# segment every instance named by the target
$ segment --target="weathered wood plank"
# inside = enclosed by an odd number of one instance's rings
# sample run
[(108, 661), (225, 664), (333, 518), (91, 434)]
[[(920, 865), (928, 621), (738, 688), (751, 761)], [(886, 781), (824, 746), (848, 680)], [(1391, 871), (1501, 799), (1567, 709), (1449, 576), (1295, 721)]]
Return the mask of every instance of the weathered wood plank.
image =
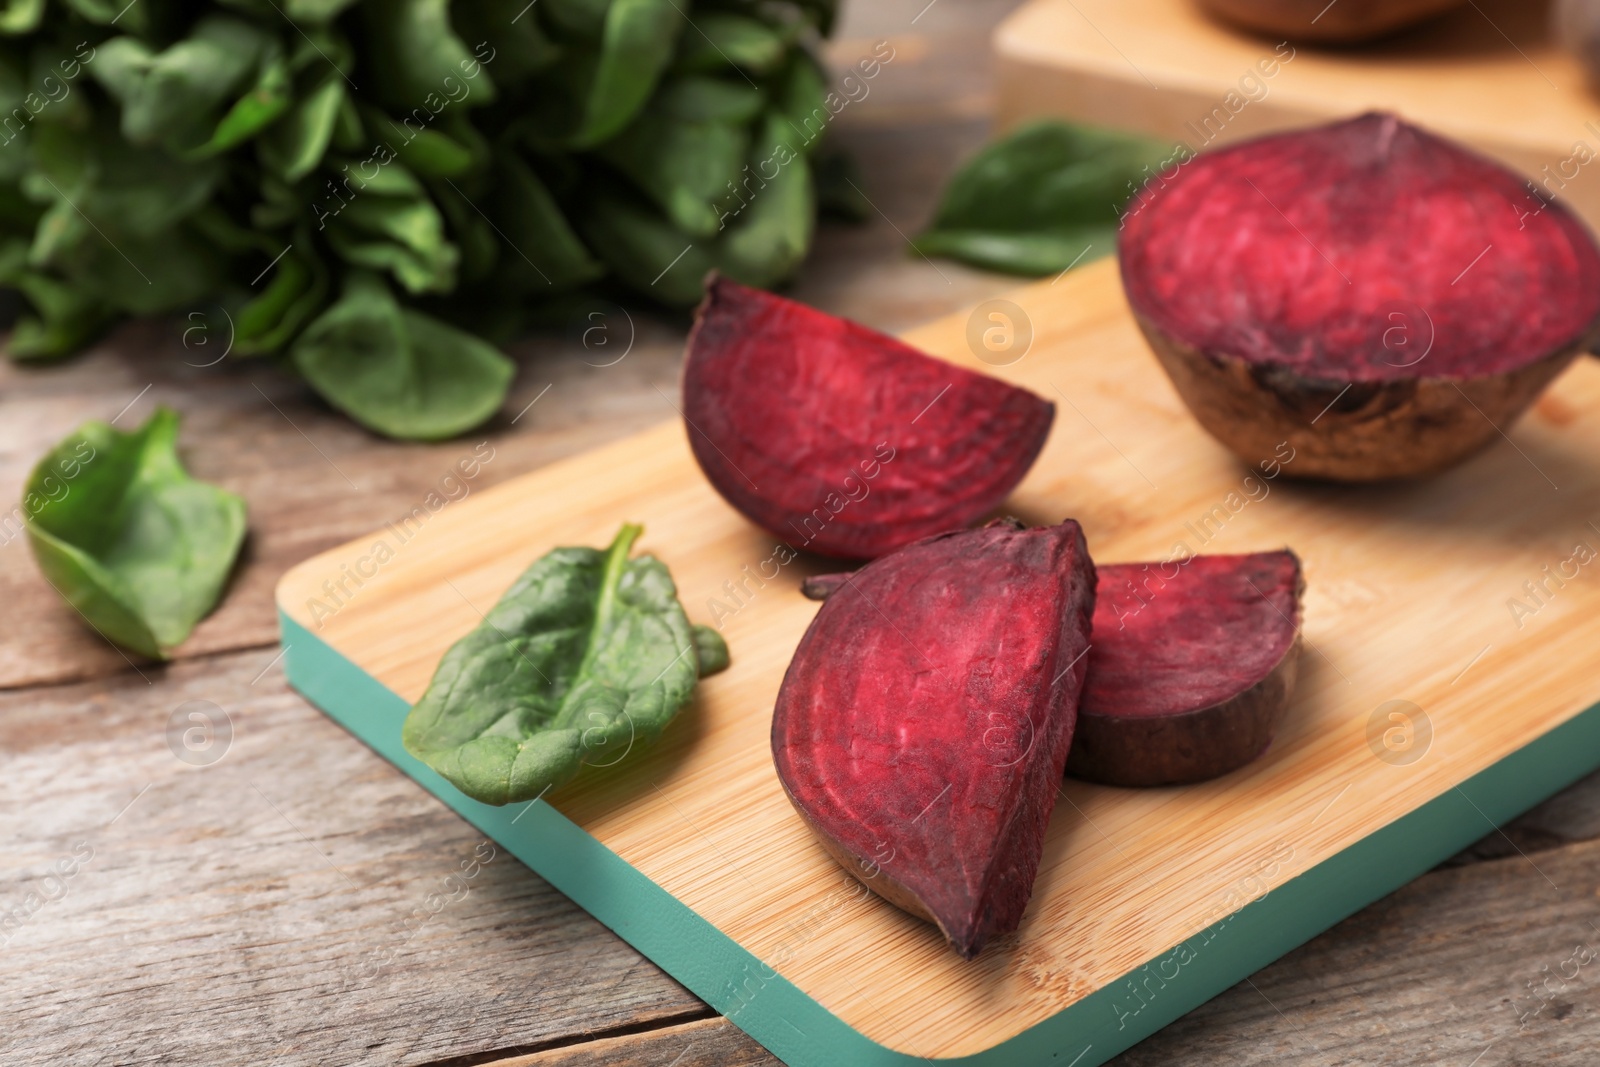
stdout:
[[(151, 684), (126, 671), (108, 680), (0, 696), (0, 1001), (5, 1019), (0, 1054), (10, 1064), (408, 1064), (508, 1048), (527, 1048), (596, 1031), (700, 1016), (708, 1010), (678, 985), (285, 687), (269, 652), (248, 652), (150, 670)], [(168, 721), (179, 708), (178, 749), (189, 711), (228, 716), (232, 735), (193, 733), (195, 766), (179, 760), (169, 745)]]
[(719, 1017), (669, 1025), (639, 1033), (608, 1037), (586, 1043), (492, 1061), (483, 1067), (677, 1067), (767, 1067), (781, 1062), (727, 1020)]

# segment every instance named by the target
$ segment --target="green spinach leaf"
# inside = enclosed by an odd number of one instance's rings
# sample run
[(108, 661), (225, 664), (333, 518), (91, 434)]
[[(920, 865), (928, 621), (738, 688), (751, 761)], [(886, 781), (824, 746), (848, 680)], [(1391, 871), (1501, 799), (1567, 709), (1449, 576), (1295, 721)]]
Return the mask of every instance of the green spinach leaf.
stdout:
[(24, 498), (31, 549), (46, 578), (92, 627), (118, 645), (152, 658), (165, 658), (216, 604), (246, 533), (245, 505), (240, 497), (188, 476), (175, 451), (179, 420), (173, 411), (162, 407), (136, 432), (121, 432), (100, 421), (86, 424), (46, 455), (31, 473)]
[(667, 64), (681, 32), (684, 16), (674, 0), (612, 0), (607, 12), (598, 56), (592, 60), (591, 77), (577, 127), (569, 142), (576, 147), (589, 147), (607, 139), (627, 125), (649, 98)]
[(983, 268), (1034, 276), (1053, 273), (1113, 253), (1120, 212), (1137, 189), (1173, 155), (1173, 145), (1125, 133), (1053, 121), (1029, 124), (985, 148), (951, 179), (931, 226), (914, 240), (915, 248), (927, 255), (947, 256)]
[(609, 549), (557, 548), (533, 563), (475, 629), (446, 651), (426, 692), (410, 712), (401, 733), (406, 749), (475, 800), (497, 805), (532, 800), (575, 776), (583, 765), (609, 766), (655, 740), (690, 697), (697, 678), (727, 665), (727, 649), (715, 631), (690, 626), (667, 568), (653, 557), (628, 558), (641, 526), (624, 525)]
[(269, 39), (260, 30), (241, 20), (213, 15), (199, 22), (191, 36), (158, 53), (134, 37), (117, 37), (100, 46), (98, 59), (88, 69), (122, 107), (121, 129), (124, 137), (133, 144), (182, 143), (198, 125), (213, 114), (254, 68)]
[[(368, 0), (359, 7), (370, 43), (365, 55), (380, 100), (403, 113), (418, 109), (417, 114), (437, 113), (444, 108), (451, 93), (460, 87), (464, 71), (480, 66), (450, 25), (449, 0)], [(483, 102), (494, 99), (494, 83), (480, 67), (472, 90)]]
[(653, 107), (600, 150), (600, 156), (615, 166), (664, 211), (671, 223), (694, 238), (711, 238), (720, 227), (719, 200), (728, 199), (748, 154), (750, 136), (745, 126), (715, 121), (684, 121), (659, 113)]
[(515, 370), (513, 363), (485, 341), (421, 313), (402, 308), (380, 277), (359, 271), (348, 279), (342, 297), (305, 329), (290, 351), (297, 367), (321, 396), (366, 427), (393, 437), (428, 440), (446, 438), (481, 423), (500, 407)]
[(709, 73), (735, 66), (755, 74), (768, 74), (783, 62), (790, 42), (784, 36), (762, 21), (739, 14), (712, 11), (694, 19), (695, 28), (681, 37), (674, 67), (682, 72)]
[(261, 157), (265, 164), (288, 181), (297, 181), (314, 170), (328, 149), (340, 109), (345, 100), (345, 83), (335, 72), (324, 75), (319, 83), (294, 103), (283, 120), (270, 127), (260, 140)]

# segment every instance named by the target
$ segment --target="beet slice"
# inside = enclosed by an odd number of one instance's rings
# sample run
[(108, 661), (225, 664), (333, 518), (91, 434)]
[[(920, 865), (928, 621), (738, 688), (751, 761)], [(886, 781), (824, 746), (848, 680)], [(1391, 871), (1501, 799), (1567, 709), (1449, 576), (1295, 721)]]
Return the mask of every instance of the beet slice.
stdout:
[(1296, 678), (1304, 582), (1298, 557), (1286, 550), (1244, 555), (1197, 556), (1180, 563), (1100, 565), (1089, 670), (1066, 772), (1073, 776), (1124, 787), (1188, 783), (1221, 775), (1247, 764), (1265, 751), (1285, 713)]
[(1095, 571), (1076, 521), (1026, 530), (1002, 523), (928, 538), (842, 577), (802, 638), (779, 692), (773, 722), (773, 750), (778, 776), (795, 807), (834, 857), (869, 888), (906, 911), (936, 923), (958, 952), (971, 959), (991, 937), (1016, 929), (1029, 898), (1072, 735), (1085, 666), (1095, 595)]
[(1296, 457), (1283, 468), (1293, 476), (1357, 481), (1422, 475), (1446, 468), (1492, 441), (1600, 331), (1600, 251), (1588, 229), (1562, 205), (1537, 198), (1525, 180), (1499, 165), (1387, 114), (1374, 113), (1331, 125), (1271, 136), (1204, 154), (1151, 180), (1126, 213), (1119, 243), (1122, 278), (1133, 313), (1175, 386), (1204, 428), (1251, 465), (1269, 460), (1286, 441)]
[(1344, 43), (1363, 41), (1399, 31), (1433, 16), (1463, 5), (1464, 0), (1341, 0), (1337, 4), (1324, 0), (1199, 0), (1200, 6), (1218, 18), (1254, 32), (1297, 41)]
[(683, 387), (683, 412), (693, 453), (712, 485), (738, 511), (791, 546), (842, 558), (872, 558), (929, 535), (964, 527), (996, 507), (1026, 474), (1042, 447), (1054, 415), (1054, 405), (1024, 390), (924, 355), (897, 340), (790, 300), (712, 276), (688, 341)]

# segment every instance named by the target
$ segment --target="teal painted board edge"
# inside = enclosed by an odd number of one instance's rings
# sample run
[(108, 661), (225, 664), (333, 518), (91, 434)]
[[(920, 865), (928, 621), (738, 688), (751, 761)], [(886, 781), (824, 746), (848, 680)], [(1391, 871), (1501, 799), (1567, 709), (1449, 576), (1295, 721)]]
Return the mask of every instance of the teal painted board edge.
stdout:
[[(1510, 818), (1600, 766), (1600, 704), (1596, 704), (1442, 795), (1410, 812), (1056, 1015), (979, 1054), (935, 1061), (953, 1067), (1014, 1067), (1037, 1064), (1096, 1067), (1366, 905), (1405, 884)], [(409, 704), (280, 610), (287, 680), (309, 700), (792, 1067), (908, 1067), (927, 1058), (885, 1048), (853, 1029), (545, 802), (496, 808), (473, 801), (402, 749), (399, 730)]]

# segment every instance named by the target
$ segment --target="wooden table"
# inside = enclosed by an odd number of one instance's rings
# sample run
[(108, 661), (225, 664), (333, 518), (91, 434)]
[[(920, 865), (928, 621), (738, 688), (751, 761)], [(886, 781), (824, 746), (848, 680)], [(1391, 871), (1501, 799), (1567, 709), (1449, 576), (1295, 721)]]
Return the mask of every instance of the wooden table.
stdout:
[[(775, 1064), (747, 1037), (284, 687), (270, 590), (287, 566), (406, 512), (482, 439), (495, 448), (476, 488), (671, 417), (684, 323), (640, 308), (629, 355), (608, 367), (558, 335), (517, 345), (522, 369), (506, 413), (478, 434), (437, 446), (382, 442), (333, 414), (270, 363), (220, 363), (174, 323), (129, 324), (79, 360), (48, 370), (0, 365), (0, 500), (14, 501), (36, 456), (86, 418), (117, 419), (125, 429), (165, 402), (186, 415), (183, 449), (193, 473), (244, 495), (250, 504), (251, 540), (226, 601), (168, 666), (131, 663), (85, 628), (38, 574), (21, 539), (0, 543), (0, 994), (0, 1049), (6, 1064), (404, 1065)], [(1122, 1056), (1116, 1064), (1592, 1064), (1600, 1036), (1600, 775), (1568, 790), (1408, 887), (1357, 915)], [(986, 136), (993, 95), (985, 36), (1011, 0), (858, 0), (830, 49), (841, 67), (890, 40), (896, 57), (837, 121), (839, 140), (858, 155), (877, 214), (861, 228), (826, 227), (795, 291), (799, 298), (886, 329), (901, 329), (1005, 291), (1014, 281), (908, 255), (902, 238), (925, 222), (943, 178)], [(230, 725), (185, 763), (168, 742), (198, 709)], [(487, 860), (472, 880), (446, 880), (471, 856)], [(46, 877), (60, 860), (72, 876)]]

